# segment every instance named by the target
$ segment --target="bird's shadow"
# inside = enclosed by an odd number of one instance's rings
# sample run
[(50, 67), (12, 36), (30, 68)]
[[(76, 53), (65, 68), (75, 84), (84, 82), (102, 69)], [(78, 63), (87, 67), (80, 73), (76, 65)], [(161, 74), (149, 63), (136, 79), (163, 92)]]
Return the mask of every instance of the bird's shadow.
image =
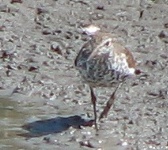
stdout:
[(29, 131), (26, 133), (22, 133), (17, 135), (22, 136), (28, 138), (37, 137), (54, 133), (59, 133), (64, 131), (70, 128), (71, 127), (77, 128), (81, 128), (81, 126), (92, 126), (94, 122), (94, 120), (89, 118), (84, 117), (79, 115), (73, 115), (75, 116), (63, 117), (59, 117), (43, 120), (36, 121), (34, 122), (28, 123), (22, 126), (23, 129)]

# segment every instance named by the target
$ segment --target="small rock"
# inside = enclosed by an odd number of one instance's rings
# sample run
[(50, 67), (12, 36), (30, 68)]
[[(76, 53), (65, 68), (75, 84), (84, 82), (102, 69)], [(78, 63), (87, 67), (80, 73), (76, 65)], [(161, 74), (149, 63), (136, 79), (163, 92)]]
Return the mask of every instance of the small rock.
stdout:
[(161, 40), (165, 43), (168, 43), (168, 31), (161, 31), (159, 35), (158, 35)]
[(59, 43), (57, 42), (53, 42), (51, 45), (50, 49), (60, 55), (63, 55), (62, 50), (60, 49), (62, 49)]
[(163, 31), (163, 29), (158, 36), (160, 36), (158, 37), (162, 39), (163, 38), (168, 38), (168, 32), (167, 31)]
[(11, 0), (11, 4), (16, 3), (22, 3), (22, 0)]
[(53, 34), (57, 35), (61, 33), (62, 33), (62, 31), (58, 29), (59, 30), (55, 30), (53, 33)]
[(30, 66), (28, 70), (28, 71), (32, 72), (37, 70), (38, 68), (39, 67), (31, 66)]
[(165, 23), (164, 26), (166, 28), (168, 28), (168, 23)]
[(141, 10), (140, 12), (139, 19), (141, 19), (143, 17), (144, 11), (145, 10)]
[(164, 59), (167, 59), (168, 58), (168, 54), (161, 54), (160, 57)]
[(98, 10), (105, 10), (103, 5), (99, 5), (95, 8)]
[(49, 13), (47, 12), (49, 11), (44, 8), (40, 7), (36, 9), (37, 16), (38, 15), (39, 15), (43, 13)]
[(48, 35), (53, 33), (52, 32), (50, 29), (46, 29), (42, 31), (43, 36), (44, 35)]

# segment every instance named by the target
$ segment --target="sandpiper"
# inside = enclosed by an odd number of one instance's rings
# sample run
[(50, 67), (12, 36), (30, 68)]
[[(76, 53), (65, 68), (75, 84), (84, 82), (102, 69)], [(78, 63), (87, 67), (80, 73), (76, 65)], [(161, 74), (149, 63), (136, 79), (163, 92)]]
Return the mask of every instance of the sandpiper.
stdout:
[(107, 103), (104, 109), (100, 115), (99, 119), (106, 117), (109, 110), (114, 102), (115, 96), (115, 94), (117, 90), (127, 78), (136, 75), (136, 62), (132, 54), (128, 49), (121, 45), (111, 33), (103, 32), (101, 31), (99, 27), (92, 25), (91, 25), (87, 27), (82, 30), (91, 37), (90, 38), (84, 45), (79, 52), (75, 60), (75, 65), (80, 74), (84, 80), (84, 82), (88, 84), (90, 88), (91, 98), (91, 99), (93, 106), (95, 125), (96, 130), (98, 130), (97, 124), (96, 101), (96, 97), (93, 89), (97, 87), (115, 87), (114, 91), (107, 102)]

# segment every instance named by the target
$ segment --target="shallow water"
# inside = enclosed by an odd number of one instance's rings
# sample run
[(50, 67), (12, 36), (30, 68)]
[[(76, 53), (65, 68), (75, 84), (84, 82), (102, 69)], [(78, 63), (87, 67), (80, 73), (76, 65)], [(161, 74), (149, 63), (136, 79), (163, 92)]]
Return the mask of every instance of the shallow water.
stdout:
[(0, 139), (2, 139), (11, 138), (13, 135), (12, 131), (18, 128), (21, 123), (22, 123), (21, 119), (26, 118), (23, 116), (25, 116), (23, 112), (20, 112), (18, 108), (20, 107), (17, 106), (17, 102), (11, 101), (8, 99), (0, 99), (0, 113), (1, 127), (0, 125), (1, 134)]
[(17, 133), (22, 129), (20, 127), (23, 122), (23, 118), (24, 119), (26, 115), (25, 113), (20, 111), (19, 108), (18, 103), (7, 98), (0, 98), (0, 144), (0, 148), (3, 149), (7, 148), (6, 149), (10, 147), (14, 148), (12, 143), (11, 142), (17, 137)]

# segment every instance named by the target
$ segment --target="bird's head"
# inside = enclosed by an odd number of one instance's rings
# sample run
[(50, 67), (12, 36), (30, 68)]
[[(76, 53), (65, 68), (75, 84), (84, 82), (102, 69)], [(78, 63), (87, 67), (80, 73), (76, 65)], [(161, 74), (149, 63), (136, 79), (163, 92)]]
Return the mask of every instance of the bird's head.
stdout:
[(96, 57), (97, 57), (101, 56), (100, 57), (104, 56), (104, 57), (108, 56), (110, 52), (113, 48), (113, 38), (108, 36), (103, 36), (99, 39), (100, 38), (95, 39), (97, 44), (95, 48), (93, 47), (94, 48), (88, 59), (88, 61)]

